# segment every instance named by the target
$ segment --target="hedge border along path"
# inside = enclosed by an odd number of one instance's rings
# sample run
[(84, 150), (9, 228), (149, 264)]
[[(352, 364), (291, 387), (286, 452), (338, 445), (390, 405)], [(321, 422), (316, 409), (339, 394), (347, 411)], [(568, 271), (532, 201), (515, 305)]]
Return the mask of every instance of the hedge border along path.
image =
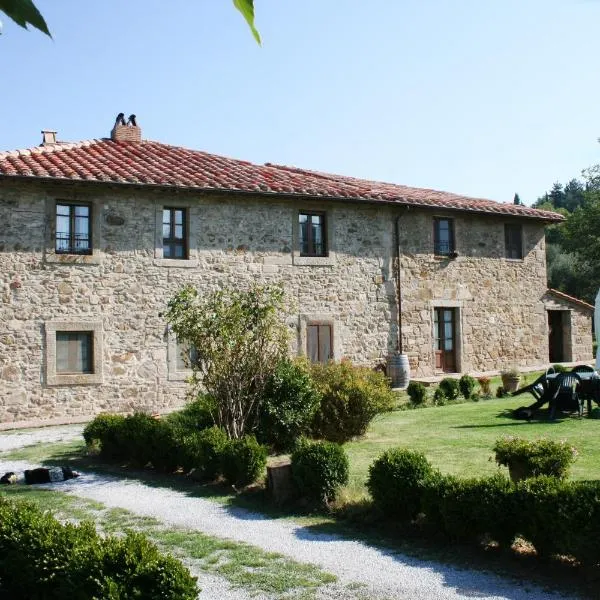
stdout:
[[(576, 596), (568, 596), (531, 586), (520, 585), (492, 574), (459, 569), (431, 561), (425, 561), (369, 546), (362, 542), (348, 540), (338, 536), (312, 532), (291, 521), (271, 518), (241, 509), (224, 506), (202, 498), (192, 498), (183, 493), (109, 476), (84, 473), (80, 479), (60, 483), (60, 490), (81, 497), (98, 501), (110, 508), (124, 508), (137, 515), (153, 517), (165, 524), (243, 542), (288, 556), (299, 562), (312, 563), (337, 576), (339, 580), (334, 586), (338, 595), (331, 595), (334, 589), (324, 586), (316, 592), (316, 599), (339, 597), (340, 586), (344, 586), (344, 597), (349, 599), (354, 596), (352, 589), (357, 588), (356, 597), (363, 599), (388, 598), (418, 600), (470, 600), (474, 597), (484, 600), (575, 600)], [(212, 596), (201, 576), (198, 583), (203, 589), (199, 599), (228, 598), (223, 589)], [(21, 462), (8, 463), (0, 460), (0, 470), (20, 470), (34, 466)], [(46, 441), (51, 428), (47, 428), (34, 437), (39, 441)], [(239, 590), (232, 590), (232, 597), (240, 598)], [(0, 434), (0, 452), (3, 448), (2, 437)], [(80, 427), (71, 440), (81, 433)]]

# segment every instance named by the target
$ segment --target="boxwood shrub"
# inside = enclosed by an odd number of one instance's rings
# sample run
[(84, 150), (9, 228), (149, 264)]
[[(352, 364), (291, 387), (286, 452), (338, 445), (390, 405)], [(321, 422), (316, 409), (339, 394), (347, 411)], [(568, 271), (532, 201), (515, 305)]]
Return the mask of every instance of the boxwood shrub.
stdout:
[(338, 489), (347, 484), (349, 473), (349, 460), (342, 446), (332, 442), (321, 441), (319, 442), (305, 442), (299, 445), (293, 453), (291, 459), (293, 477), (301, 495), (310, 502), (322, 506), (335, 499)]
[(369, 469), (367, 487), (372, 497), (374, 504), (386, 515), (402, 521), (409, 521), (415, 518), (422, 508), (422, 496), (428, 479), (434, 475), (434, 470), (424, 454), (405, 448), (393, 448), (386, 451), (376, 459)]
[(258, 443), (254, 436), (247, 435), (242, 438), (229, 440), (222, 450), (220, 461), (221, 471), (226, 481), (237, 486), (244, 486), (254, 482), (264, 473), (268, 452), (266, 447)]
[(412, 406), (420, 406), (424, 404), (426, 400), (427, 394), (427, 390), (425, 386), (421, 383), (417, 382), (410, 382), (407, 388), (407, 393), (410, 399)]
[(84, 427), (83, 436), (89, 451), (99, 452), (101, 457), (107, 460), (116, 460), (124, 458), (125, 450), (120, 443), (121, 439), (120, 431), (125, 421), (125, 416), (114, 414), (103, 413), (98, 415)]
[(504, 546), (510, 546), (519, 529), (519, 521), (518, 517), (521, 507), (516, 504), (514, 486), (509, 479), (498, 474), (490, 477), (464, 479), (449, 475), (433, 477), (427, 480), (422, 498), (422, 507), (429, 523), (453, 541), (478, 541), (484, 538), (490, 538)]
[(161, 598), (167, 600), (196, 600), (198, 593), (196, 581), (180, 561), (162, 554), (143, 535), (131, 533), (124, 538), (100, 537), (89, 522), (78, 525), (60, 523), (50, 515), (27, 503), (10, 501), (0, 496), (0, 597), (16, 600), (61, 600), (65, 598), (132, 600), (142, 598)]

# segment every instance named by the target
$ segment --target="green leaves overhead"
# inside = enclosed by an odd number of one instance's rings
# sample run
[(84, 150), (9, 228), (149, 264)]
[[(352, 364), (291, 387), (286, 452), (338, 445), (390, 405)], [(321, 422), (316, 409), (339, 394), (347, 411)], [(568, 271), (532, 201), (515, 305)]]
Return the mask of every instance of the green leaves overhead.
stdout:
[(254, 37), (259, 45), (261, 44), (261, 39), (259, 33), (255, 27), (254, 22), (254, 4), (253, 0), (233, 0), (234, 5), (241, 13), (244, 17), (248, 24), (252, 32)]
[(48, 27), (43, 17), (31, 0), (0, 0), (0, 12), (4, 12), (7, 16), (19, 25), (25, 29), (29, 24), (51, 37)]

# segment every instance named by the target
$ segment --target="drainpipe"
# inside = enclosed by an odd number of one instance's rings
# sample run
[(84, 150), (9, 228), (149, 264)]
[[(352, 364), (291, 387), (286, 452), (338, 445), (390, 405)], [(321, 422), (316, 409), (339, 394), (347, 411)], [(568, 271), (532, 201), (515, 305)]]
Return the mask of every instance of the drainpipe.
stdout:
[(394, 246), (396, 295), (397, 307), (397, 338), (396, 349), (399, 354), (403, 354), (402, 329), (402, 305), (401, 282), (400, 253), (400, 245), (399, 222), (402, 214), (400, 214), (396, 217), (395, 224), (395, 231)]
[(410, 207), (406, 207), (395, 219), (394, 232), (394, 251), (395, 267), (394, 271), (396, 291), (397, 315), (397, 335), (396, 352), (388, 358), (388, 375), (392, 381), (392, 387), (399, 388), (406, 388), (410, 380), (410, 370), (408, 356), (403, 352), (402, 331), (402, 305), (401, 282), (400, 247), (400, 235), (399, 226), (400, 220), (404, 213), (408, 211)]

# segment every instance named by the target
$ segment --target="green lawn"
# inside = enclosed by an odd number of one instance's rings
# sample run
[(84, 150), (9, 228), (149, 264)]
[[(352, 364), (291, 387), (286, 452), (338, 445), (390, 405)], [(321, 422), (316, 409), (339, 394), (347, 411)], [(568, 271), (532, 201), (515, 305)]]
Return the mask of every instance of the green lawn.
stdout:
[(533, 403), (533, 399), (528, 393), (521, 396), (410, 410), (396, 411), (379, 416), (373, 422), (366, 436), (360, 440), (345, 444), (350, 460), (351, 472), (348, 492), (353, 496), (364, 494), (364, 484), (367, 478), (369, 465), (388, 447), (403, 446), (422, 451), (435, 467), (446, 473), (464, 476), (476, 476), (496, 473), (498, 467), (494, 460), (492, 449), (497, 438), (509, 435), (522, 437), (530, 439), (544, 437), (557, 440), (566, 440), (578, 449), (579, 455), (571, 471), (572, 479), (600, 479), (600, 409), (595, 409), (592, 419), (574, 416), (554, 421), (516, 421), (509, 414), (512, 409)]

